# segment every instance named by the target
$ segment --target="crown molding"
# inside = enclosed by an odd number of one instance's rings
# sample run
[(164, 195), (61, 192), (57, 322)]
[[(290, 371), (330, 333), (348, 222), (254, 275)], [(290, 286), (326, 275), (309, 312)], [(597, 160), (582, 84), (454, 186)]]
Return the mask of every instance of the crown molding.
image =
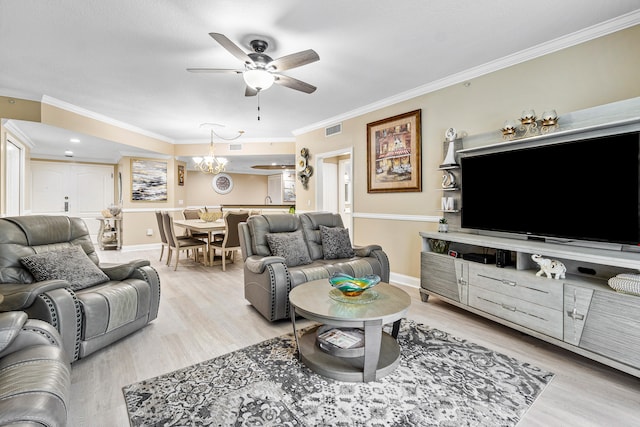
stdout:
[(35, 145), (31, 139), (21, 130), (16, 126), (14, 121), (10, 119), (3, 119), (3, 127), (8, 131), (17, 137), (20, 141), (24, 145), (31, 149), (35, 147)]
[(552, 40), (484, 64), (466, 70), (429, 83), (347, 112), (293, 131), (295, 136), (330, 126), (338, 122), (351, 119), (402, 102), (445, 88), (457, 84), (524, 62), (613, 33), (631, 27), (640, 23), (640, 9), (609, 20), (576, 32)]
[(47, 95), (43, 95), (41, 101), (44, 104), (50, 105), (76, 114), (114, 126), (149, 137), (173, 144), (173, 140), (165, 136), (157, 134), (111, 118), (60, 100)]

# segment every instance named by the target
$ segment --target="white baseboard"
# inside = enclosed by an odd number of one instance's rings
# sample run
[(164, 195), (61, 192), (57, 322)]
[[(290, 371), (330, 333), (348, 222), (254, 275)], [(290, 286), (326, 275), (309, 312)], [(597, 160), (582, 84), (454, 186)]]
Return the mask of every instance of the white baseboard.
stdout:
[(420, 279), (416, 277), (404, 275), (397, 273), (390, 272), (389, 282), (393, 284), (398, 284), (416, 288), (419, 289), (420, 287)]
[(160, 250), (161, 248), (161, 244), (159, 241), (158, 243), (139, 245), (134, 245), (122, 246), (121, 251), (124, 252), (131, 252), (147, 250)]

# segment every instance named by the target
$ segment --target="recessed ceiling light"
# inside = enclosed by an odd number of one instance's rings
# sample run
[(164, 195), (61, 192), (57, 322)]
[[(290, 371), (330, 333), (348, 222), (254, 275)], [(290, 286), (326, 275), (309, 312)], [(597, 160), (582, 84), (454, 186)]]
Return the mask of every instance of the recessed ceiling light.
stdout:
[(70, 150), (66, 150), (64, 153), (66, 157), (73, 157), (74, 152)]
[(72, 138), (71, 137), (70, 142), (75, 143), (79, 143), (80, 141), (80, 139), (76, 138)]

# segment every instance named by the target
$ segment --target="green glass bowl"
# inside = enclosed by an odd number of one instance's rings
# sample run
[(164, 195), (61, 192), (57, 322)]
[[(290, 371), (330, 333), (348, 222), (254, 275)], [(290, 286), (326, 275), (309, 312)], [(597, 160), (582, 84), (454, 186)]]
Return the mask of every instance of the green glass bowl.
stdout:
[(355, 278), (349, 275), (342, 273), (334, 273), (329, 279), (331, 286), (339, 290), (344, 295), (348, 297), (353, 297), (361, 295), (366, 290), (371, 288), (379, 283), (381, 279), (378, 275), (369, 275), (359, 278)]

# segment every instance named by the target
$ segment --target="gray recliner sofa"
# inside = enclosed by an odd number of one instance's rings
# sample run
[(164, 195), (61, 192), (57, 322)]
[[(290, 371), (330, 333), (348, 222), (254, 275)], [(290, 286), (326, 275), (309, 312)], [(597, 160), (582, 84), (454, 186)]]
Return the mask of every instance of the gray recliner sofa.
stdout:
[[(242, 255), (244, 260), (244, 296), (269, 322), (289, 318), (290, 312), (288, 296), (291, 289), (300, 284), (314, 280), (329, 278), (334, 272), (341, 272), (357, 277), (376, 273), (386, 283), (389, 279), (389, 262), (386, 254), (379, 245), (372, 244), (367, 246), (348, 248), (344, 251), (333, 252), (330, 257), (327, 239), (323, 242), (323, 236), (332, 231), (345, 232), (340, 215), (326, 212), (314, 212), (301, 214), (279, 214), (250, 216), (246, 222), (239, 225)], [(278, 242), (274, 237), (281, 237), (284, 256), (274, 255), (273, 247)], [(340, 256), (349, 253), (349, 249), (353, 249), (348, 257)]]
[(28, 318), (27, 314), (23, 312), (0, 313), (0, 426), (46, 426), (57, 427), (67, 425), (68, 407), (70, 399), (70, 363), (62, 345), (61, 339), (54, 327), (43, 321)]
[(142, 328), (157, 317), (160, 297), (160, 281), (157, 272), (147, 260), (136, 260), (120, 264), (101, 264), (92, 242), (86, 225), (82, 219), (63, 216), (32, 215), (28, 216), (0, 218), (0, 293), (4, 298), (0, 305), (0, 311), (24, 311), (31, 318), (42, 320), (54, 326), (60, 334), (66, 352), (71, 362), (84, 357)]

